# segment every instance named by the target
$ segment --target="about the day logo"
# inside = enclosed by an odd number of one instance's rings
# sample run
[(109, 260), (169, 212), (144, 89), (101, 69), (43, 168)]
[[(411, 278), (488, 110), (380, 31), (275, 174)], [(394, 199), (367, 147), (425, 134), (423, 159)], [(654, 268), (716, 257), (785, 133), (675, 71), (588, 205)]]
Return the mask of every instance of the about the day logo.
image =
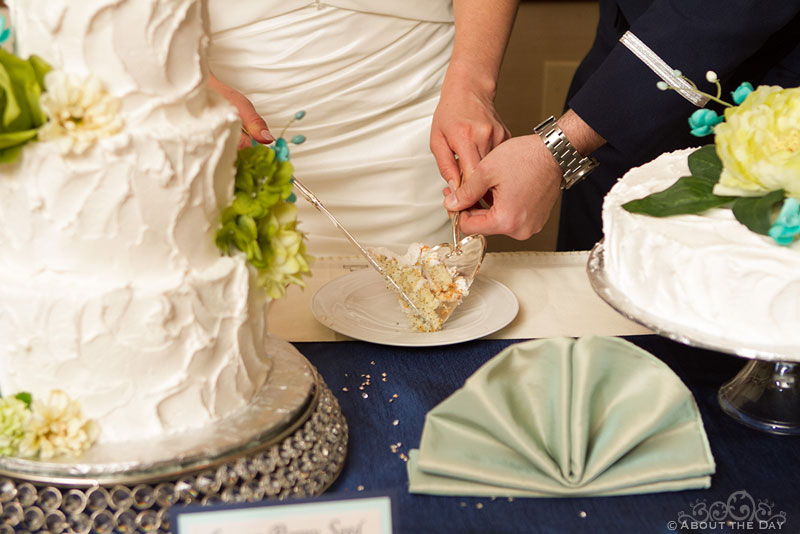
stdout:
[(667, 522), (669, 530), (688, 529), (694, 531), (727, 529), (732, 530), (762, 530), (779, 531), (787, 524), (787, 515), (785, 511), (775, 511), (775, 504), (765, 499), (756, 501), (746, 490), (740, 490), (731, 494), (726, 501), (716, 501), (710, 504), (703, 499), (690, 503), (690, 511), (680, 511), (676, 520)]

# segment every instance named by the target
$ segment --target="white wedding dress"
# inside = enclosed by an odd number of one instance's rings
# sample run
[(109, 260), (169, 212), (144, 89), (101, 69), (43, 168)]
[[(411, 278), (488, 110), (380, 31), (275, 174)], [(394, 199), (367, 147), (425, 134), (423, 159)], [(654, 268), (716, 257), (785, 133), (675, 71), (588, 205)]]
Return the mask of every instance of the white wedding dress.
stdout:
[[(296, 0), (209, 0), (209, 17), (212, 35), (208, 61), (217, 78), (249, 97), (276, 137), (299, 109), (307, 113), (284, 134), (287, 140), (300, 133), (308, 138), (304, 144), (290, 146), (296, 174), (362, 243), (371, 246), (384, 246), (404, 252), (412, 241), (433, 245), (451, 239), (449, 219), (442, 205), (443, 182), (429, 148), (430, 124), (452, 48), (454, 30), (451, 0), (339, 0), (325, 3)], [(308, 234), (309, 251), (314, 255), (351, 255), (357, 251), (332, 223), (302, 198), (298, 198), (300, 229)]]

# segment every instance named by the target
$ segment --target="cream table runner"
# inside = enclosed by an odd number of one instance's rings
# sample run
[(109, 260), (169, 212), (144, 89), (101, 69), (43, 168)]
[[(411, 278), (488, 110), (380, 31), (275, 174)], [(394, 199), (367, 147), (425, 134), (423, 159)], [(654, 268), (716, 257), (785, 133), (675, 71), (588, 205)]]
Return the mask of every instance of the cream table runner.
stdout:
[[(506, 327), (490, 336), (495, 339), (519, 339), (597, 335), (613, 336), (647, 334), (651, 331), (623, 317), (596, 295), (590, 284), (585, 269), (589, 251), (576, 252), (504, 252), (487, 254), (478, 276), (494, 279), (506, 285), (517, 297), (520, 307), (517, 317)], [(269, 329), (272, 334), (288, 341), (338, 341), (351, 339), (332, 330), (318, 322), (311, 313), (311, 300), (316, 291), (330, 280), (354, 270), (368, 267), (366, 261), (359, 256), (317, 258), (312, 266), (312, 277), (308, 278), (306, 289), (290, 286), (287, 296), (271, 303), (269, 315)]]

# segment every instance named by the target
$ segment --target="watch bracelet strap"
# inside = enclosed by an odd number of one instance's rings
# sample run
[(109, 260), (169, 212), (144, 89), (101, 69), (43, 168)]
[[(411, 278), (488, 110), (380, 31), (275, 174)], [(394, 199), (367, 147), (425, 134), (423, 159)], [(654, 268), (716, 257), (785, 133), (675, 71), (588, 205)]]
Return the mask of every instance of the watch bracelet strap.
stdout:
[(598, 166), (598, 162), (595, 158), (582, 156), (568, 140), (556, 121), (555, 117), (551, 116), (534, 128), (534, 132), (540, 137), (562, 170), (562, 176), (561, 189), (568, 189), (579, 182)]

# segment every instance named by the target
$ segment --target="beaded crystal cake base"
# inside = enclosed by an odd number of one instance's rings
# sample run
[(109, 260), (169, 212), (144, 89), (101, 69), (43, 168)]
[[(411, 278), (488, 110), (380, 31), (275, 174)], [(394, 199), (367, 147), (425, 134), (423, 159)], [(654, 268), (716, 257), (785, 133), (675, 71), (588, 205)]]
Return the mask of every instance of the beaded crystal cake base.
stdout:
[[(0, 534), (15, 532), (90, 533), (170, 532), (169, 509), (172, 505), (250, 502), (319, 495), (334, 481), (343, 467), (347, 446), (347, 426), (336, 399), (308, 361), (288, 343), (272, 338), (270, 348), (279, 347), (276, 364), (271, 375), (272, 384), (264, 390), (293, 391), (280, 401), (285, 406), (267, 408), (272, 426), (259, 428), (257, 437), (252, 436), (253, 428), (239, 436), (243, 440), (237, 443), (233, 436), (210, 443), (204, 456), (194, 439), (210, 434), (191, 432), (183, 451), (171, 449), (176, 455), (171, 462), (162, 456), (156, 461), (118, 459), (77, 464), (36, 462), (7, 458), (0, 459)], [(234, 421), (220, 421), (215, 428), (238, 429), (238, 414)], [(298, 375), (292, 385), (280, 384), (274, 378), (285, 379), (287, 373)], [(264, 406), (269, 393), (264, 393), (254, 404)], [(105, 459), (108, 451), (96, 451), (94, 458)], [(180, 441), (173, 436), (166, 440), (174, 445)], [(254, 417), (252, 408), (247, 416)]]

